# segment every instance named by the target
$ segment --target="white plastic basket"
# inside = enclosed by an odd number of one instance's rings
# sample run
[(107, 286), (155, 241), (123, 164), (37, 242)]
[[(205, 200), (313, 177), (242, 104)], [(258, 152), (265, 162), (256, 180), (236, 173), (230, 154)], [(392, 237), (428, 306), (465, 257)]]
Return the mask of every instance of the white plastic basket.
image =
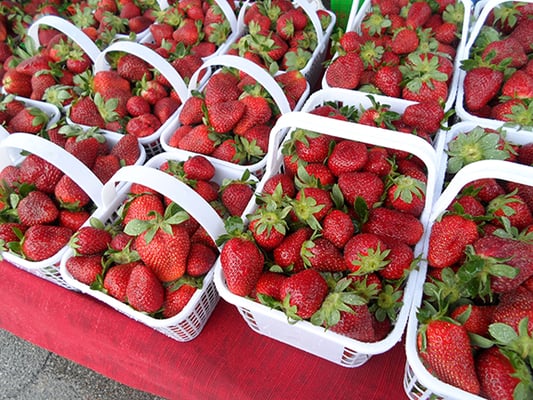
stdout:
[[(230, 26), (231, 32), (226, 41), (221, 45), (217, 49), (213, 54), (209, 56), (204, 58), (204, 60), (220, 55), (225, 53), (231, 45), (237, 38), (243, 34), (242, 27), (239, 31), (239, 26), (237, 22), (237, 16), (235, 12), (231, 7), (227, 0), (213, 0), (219, 6), (223, 13)], [(148, 29), (148, 33), (140, 40), (140, 43), (146, 44), (147, 43), (154, 43), (154, 37)], [(160, 2), (161, 9), (163, 10), (169, 7), (168, 3), (164, 0)], [(241, 3), (235, 2), (235, 6), (237, 6)], [(163, 4), (166, 4), (166, 6), (162, 7)], [(177, 3), (174, 5), (177, 6)]]
[[(462, 54), (467, 39), (470, 26), (470, 20), (472, 5), (471, 0), (457, 0), (457, 2), (463, 3), (465, 11), (464, 12), (464, 18), (461, 30), (461, 37), (456, 50), (456, 56), (453, 61), (454, 67), (454, 72), (449, 83), (448, 97), (444, 106), (444, 110), (448, 111), (453, 108), (456, 98), (459, 79), (458, 71), (460, 64), (460, 54)], [(361, 24), (364, 18), (371, 8), (372, 4), (372, 0), (365, 0), (361, 5), (353, 17), (351, 16), (349, 21), (350, 25), (349, 24), (346, 31), (352, 31), (361, 32)], [(324, 74), (321, 84), (323, 88), (330, 88), (326, 80), (326, 75)], [(338, 57), (338, 53), (335, 53), (332, 59)]]
[[(482, 2), (477, 8), (478, 15), (472, 27), (468, 40), (458, 54), (458, 65), (456, 69), (456, 75), (458, 75), (457, 90), (457, 97), (455, 107), (456, 113), (459, 118), (464, 121), (473, 121), (480, 125), (491, 127), (495, 129), (509, 124), (504, 121), (488, 118), (484, 118), (473, 115), (465, 109), (465, 102), (464, 83), (466, 72), (459, 68), (461, 62), (470, 58), (470, 53), (480, 32), (492, 10), (504, 3), (513, 2), (515, 0), (488, 0)], [(533, 0), (522, 0), (519, 2), (529, 3), (533, 3)]]
[[(132, 183), (138, 183), (146, 186), (166, 196), (178, 204), (193, 217), (194, 217), (207, 232), (211, 238), (215, 239), (225, 232), (223, 222), (214, 209), (190, 187), (165, 172), (146, 166), (128, 166), (119, 170), (103, 188), (102, 193), (102, 206), (92, 216), (105, 223), (114, 221), (118, 217), (116, 213), (126, 198)], [(182, 311), (173, 317), (164, 319), (156, 319), (144, 313), (135, 310), (128, 305), (100, 291), (95, 290), (73, 278), (66, 268), (66, 260), (73, 255), (72, 249), (68, 249), (62, 256), (60, 268), (61, 275), (72, 287), (95, 298), (133, 319), (150, 327), (178, 341), (183, 342), (192, 340), (200, 333), (216, 305), (219, 299), (213, 280), (213, 269), (204, 277), (202, 289), (197, 290)], [(124, 186), (117, 192), (115, 185), (119, 182), (125, 182)]]
[[(362, 365), (373, 355), (384, 353), (390, 349), (401, 339), (414, 295), (418, 273), (416, 269), (410, 272), (404, 289), (403, 304), (392, 331), (383, 340), (373, 343), (361, 342), (314, 325), (307, 321), (300, 321), (291, 325), (284, 313), (230, 292), (227, 288), (219, 258), (215, 266), (215, 284), (222, 298), (236, 306), (238, 310), (251, 329), (258, 333), (295, 347), (339, 365), (350, 368)], [(437, 172), (434, 152), (431, 145), (412, 136), (302, 112), (291, 112), (280, 117), (272, 131), (272, 135), (293, 128), (300, 128), (344, 139), (354, 140), (369, 144), (408, 151), (421, 159), (427, 168), (427, 190), (425, 207), (419, 221), (425, 226), (433, 201), (433, 188)], [(271, 147), (268, 156), (267, 171), (256, 189), (256, 193), (261, 193), (264, 185), (268, 178), (282, 169), (283, 157), (279, 148)], [(415, 255), (422, 253), (423, 237), (414, 248)], [(251, 203), (245, 213), (250, 213), (255, 205)]]
[[(323, 71), (322, 64), (326, 58), (329, 50), (329, 39), (336, 22), (336, 17), (334, 13), (328, 10), (323, 9), (330, 15), (331, 19), (330, 25), (323, 31), (320, 20), (317, 14), (319, 7), (317, 3), (306, 0), (293, 0), (294, 7), (301, 7), (305, 12), (309, 18), (313, 26), (316, 33), (317, 45), (311, 57), (305, 67), (300, 71), (305, 76), (309, 83), (313, 86), (319, 81)], [(246, 27), (244, 23), (244, 16), (248, 7), (254, 3), (253, 1), (248, 1), (241, 7), (238, 18), (238, 29), (241, 33), (246, 31)]]
[[(14, 152), (15, 149), (26, 151), (42, 158), (51, 163), (71, 178), (80, 186), (91, 199), (96, 206), (100, 206), (102, 185), (99, 179), (79, 160), (59, 146), (43, 138), (28, 133), (13, 133), (0, 142), (0, 170), (10, 165), (17, 165), (22, 161), (22, 157)], [(7, 261), (22, 269), (42, 278), (69, 289), (75, 289), (62, 278), (58, 268), (62, 254), (67, 250), (67, 245), (53, 256), (45, 260), (35, 262), (26, 260), (16, 254), (6, 251), (1, 253), (2, 257)]]
[[(196, 90), (201, 90), (203, 86), (198, 80), (202, 70), (208, 68), (213, 68), (219, 66), (235, 68), (246, 73), (251, 76), (267, 90), (282, 114), (292, 111), (286, 96), (280, 86), (268, 72), (254, 63), (244, 58), (231, 55), (221, 55), (206, 60), (200, 69), (195, 72), (190, 79), (188, 87), (189, 93)], [(193, 155), (194, 153), (179, 149), (169, 145), (170, 138), (176, 129), (180, 126), (179, 119), (179, 114), (177, 113), (166, 129), (163, 132), (161, 136), (161, 144), (163, 149), (167, 152), (172, 152), (177, 151), (183, 154)], [(266, 157), (254, 164), (248, 165), (238, 165), (230, 162), (219, 160), (207, 154), (206, 158), (213, 162), (215, 161), (230, 168), (238, 168), (243, 172), (247, 169), (257, 177), (261, 177), (266, 165)], [(310, 89), (308, 84), (306, 93), (304, 93), (295, 108), (300, 109), (308, 95)]]
[[(114, 51), (118, 51), (133, 54), (147, 62), (160, 72), (166, 78), (178, 95), (183, 105), (183, 103), (187, 96), (187, 86), (181, 77), (173, 67), (162, 57), (154, 51), (139, 43), (127, 41), (117, 41), (102, 51), (98, 56), (94, 64), (93, 71), (95, 75), (98, 71), (109, 70), (111, 67), (106, 58), (107, 54)], [(163, 131), (167, 129), (175, 115), (179, 112), (181, 105), (170, 118), (162, 124), (158, 130), (149, 136), (139, 138), (140, 143), (144, 146), (147, 156), (150, 157), (163, 151), (160, 141), (160, 137)], [(68, 119), (66, 120), (70, 123), (77, 124)]]
[[(417, 348), (417, 334), (418, 326), (417, 313), (422, 301), (423, 293), (423, 286), (426, 278), (427, 268), (427, 263), (422, 261), (414, 298), (410, 314), (406, 334), (406, 354), (407, 358), (404, 379), (404, 389), (409, 399), (430, 399), (471, 400), (483, 400), (483, 397), (475, 395), (443, 382), (429, 372), (419, 358)], [(431, 231), (432, 225), (439, 216), (454, 200), (464, 186), (478, 179), (491, 178), (533, 186), (533, 168), (531, 167), (507, 161), (495, 160), (482, 160), (464, 166), (452, 179), (440, 197), (434, 202), (427, 226), (427, 232)], [(426, 234), (424, 246), (424, 255), (427, 255), (429, 243), (429, 234)]]

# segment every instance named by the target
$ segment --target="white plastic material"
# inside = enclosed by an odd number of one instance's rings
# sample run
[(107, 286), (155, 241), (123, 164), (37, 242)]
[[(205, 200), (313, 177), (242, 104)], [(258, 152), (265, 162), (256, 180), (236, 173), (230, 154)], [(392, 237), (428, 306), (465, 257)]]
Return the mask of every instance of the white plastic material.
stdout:
[[(473, 121), (480, 125), (490, 127), (496, 129), (510, 123), (495, 119), (478, 117), (472, 114), (465, 109), (465, 103), (464, 82), (467, 72), (460, 68), (461, 62), (470, 58), (470, 53), (480, 32), (492, 10), (504, 3), (514, 2), (511, 0), (489, 0), (484, 2), (478, 8), (479, 14), (472, 27), (468, 40), (458, 54), (458, 65), (456, 68), (456, 75), (458, 75), (457, 90), (457, 97), (455, 107), (456, 113), (459, 118), (464, 121)], [(533, 3), (533, 0), (520, 0), (521, 3)]]
[[(251, 61), (241, 57), (232, 55), (221, 55), (206, 60), (203, 64), (191, 77), (188, 88), (190, 97), (193, 90), (201, 90), (203, 86), (198, 83), (199, 75), (203, 69), (213, 68), (219, 66), (231, 67), (245, 72), (258, 81), (270, 95), (281, 113), (286, 113), (291, 111), (289, 103), (285, 94), (280, 86), (268, 72)], [(172, 147), (168, 144), (172, 135), (180, 125), (179, 120), (179, 114), (177, 114), (173, 120), (163, 132), (160, 139), (162, 147), (166, 152), (172, 152), (177, 151), (184, 155), (193, 155), (194, 153)], [(219, 160), (213, 157), (206, 155), (205, 157), (212, 162), (216, 161), (222, 163), (228, 168), (239, 168), (243, 173), (247, 168), (253, 174), (259, 177), (261, 176), (266, 164), (265, 158), (254, 164), (248, 165), (238, 165), (230, 162)], [(309, 90), (309, 86), (296, 106), (296, 109), (300, 109), (307, 97)]]
[[(173, 200), (198, 221), (207, 232), (211, 238), (216, 239), (225, 232), (223, 221), (212, 207), (191, 188), (165, 172), (146, 166), (128, 166), (120, 169), (104, 186), (102, 192), (102, 201), (104, 206), (98, 209), (92, 216), (104, 222), (113, 222), (116, 217), (116, 213), (128, 195), (131, 183), (138, 183), (146, 186)], [(164, 319), (156, 319), (135, 310), (128, 305), (100, 291), (94, 290), (73, 278), (66, 268), (66, 262), (73, 254), (70, 248), (63, 256), (61, 260), (60, 271), (65, 281), (80, 291), (94, 297), (133, 319), (146, 325), (178, 341), (183, 342), (192, 340), (200, 333), (217, 303), (219, 299), (213, 281), (213, 269), (204, 277), (202, 290), (197, 290), (183, 310), (173, 317)], [(120, 182), (127, 183), (117, 192), (115, 184)]]
[(39, 37), (39, 29), (44, 26), (47, 26), (55, 29), (65, 34), (77, 44), (81, 47), (81, 48), (89, 57), (94, 64), (100, 52), (100, 50), (92, 40), (82, 31), (76, 26), (67, 20), (61, 17), (53, 15), (45, 15), (34, 22), (28, 27), (27, 34), (32, 39), (39, 48), (41, 45)]
[[(222, 298), (236, 306), (250, 328), (257, 332), (345, 367), (357, 367), (365, 363), (372, 355), (384, 353), (400, 341), (405, 327), (415, 292), (418, 275), (418, 270), (411, 271), (404, 290), (403, 304), (394, 327), (387, 337), (380, 341), (373, 343), (362, 342), (325, 330), (306, 321), (300, 321), (294, 324), (289, 324), (286, 315), (280, 311), (271, 309), (261, 304), (231, 293), (226, 286), (220, 262), (218, 259), (215, 268), (215, 284)], [(425, 208), (420, 218), (421, 223), (425, 226), (433, 201), (433, 188), (436, 176), (435, 153), (430, 144), (412, 135), (389, 131), (302, 112), (291, 112), (281, 116), (272, 131), (273, 135), (295, 128), (300, 128), (344, 139), (354, 140), (369, 144), (407, 151), (419, 157), (427, 168), (427, 188)], [(276, 140), (271, 139), (266, 172), (255, 191), (260, 194), (264, 184), (270, 176), (280, 171), (283, 164), (283, 158), (280, 148), (275, 146)], [(414, 248), (415, 254), (421, 254), (425, 235)], [(250, 213), (255, 205), (250, 204), (245, 213)]]
[[(418, 355), (417, 346), (417, 332), (418, 326), (417, 313), (422, 301), (423, 289), (427, 271), (427, 263), (422, 262), (415, 294), (415, 298), (411, 309), (406, 334), (406, 353), (407, 359), (404, 380), (404, 390), (410, 399), (417, 399), (442, 398), (454, 400), (484, 400), (484, 398), (467, 392), (443, 382), (429, 372), (422, 363)], [(533, 187), (533, 168), (513, 162), (498, 160), (482, 160), (464, 166), (452, 179), (440, 197), (434, 202), (428, 224), (424, 247), (424, 255), (427, 255), (429, 239), (429, 233), (434, 222), (447, 208), (466, 185), (478, 179), (491, 178), (524, 184)]]
[[(326, 58), (327, 52), (329, 48), (329, 39), (336, 22), (336, 17), (334, 13), (318, 6), (315, 2), (311, 2), (307, 0), (293, 0), (294, 7), (301, 7), (305, 12), (309, 18), (315, 30), (317, 39), (317, 45), (311, 57), (305, 67), (300, 71), (312, 85), (318, 82), (323, 69), (322, 64)], [(244, 23), (244, 16), (248, 7), (254, 2), (252, 1), (245, 3), (241, 8), (238, 17), (238, 28), (241, 34), (246, 31), (246, 27)], [(321, 9), (329, 14), (331, 19), (330, 25), (323, 31), (320, 20), (317, 13), (318, 9)], [(240, 40), (237, 37), (236, 41)]]
[[(35, 135), (24, 133), (14, 133), (0, 141), (0, 170), (10, 165), (18, 165), (22, 158), (13, 159), (13, 149), (20, 149), (41, 157), (55, 166), (75, 181), (85, 192), (97, 206), (101, 206), (101, 197), (102, 183), (82, 162), (59, 146), (45, 139)], [(53, 256), (45, 260), (39, 261), (28, 261), (15, 254), (8, 252), (2, 252), (2, 257), (18, 267), (66, 288), (73, 289), (61, 276), (57, 268), (62, 255), (69, 247), (65, 247)]]
[[(453, 61), (454, 67), (454, 71), (448, 87), (448, 97), (444, 106), (444, 110), (448, 111), (452, 109), (456, 100), (459, 81), (459, 74), (458, 72), (461, 59), (460, 55), (462, 54), (467, 40), (470, 27), (470, 21), (472, 5), (471, 0), (456, 0), (464, 4), (464, 17), (461, 29), (461, 37), (456, 50), (456, 56)], [(372, 6), (372, 0), (365, 0), (358, 9), (355, 15), (351, 17), (347, 26), (347, 31), (352, 31), (361, 32), (361, 24), (364, 18)], [(321, 81), (322, 88), (330, 88), (330, 87), (326, 80), (326, 74), (324, 74)], [(335, 59), (340, 54), (336, 53), (331, 59)]]

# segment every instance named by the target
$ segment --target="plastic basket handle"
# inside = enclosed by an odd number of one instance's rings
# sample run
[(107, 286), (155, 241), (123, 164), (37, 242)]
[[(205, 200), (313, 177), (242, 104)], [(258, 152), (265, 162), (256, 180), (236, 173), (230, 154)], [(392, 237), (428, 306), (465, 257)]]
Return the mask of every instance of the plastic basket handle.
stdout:
[(205, 68), (222, 65), (223, 66), (236, 68), (250, 75), (262, 85), (272, 97), (282, 114), (289, 112), (291, 109), (286, 96), (280, 86), (275, 80), (271, 74), (253, 62), (242, 57), (231, 55), (221, 55), (206, 60), (203, 64), (191, 77), (189, 83), (189, 91), (197, 90), (198, 84), (198, 78), (201, 71)]
[(169, 198), (178, 204), (200, 223), (214, 241), (225, 232), (224, 224), (221, 218), (211, 206), (198, 194), (193, 189), (169, 174), (163, 171), (145, 166), (126, 166), (117, 171), (103, 187), (101, 203), (108, 209), (116, 198), (117, 194), (115, 183), (122, 182), (129, 182), (141, 184), (150, 188)]
[(74, 156), (59, 146), (41, 137), (32, 134), (22, 133), (13, 133), (6, 138), (0, 141), (0, 164), (6, 163), (6, 165), (11, 165), (10, 159), (9, 148), (16, 148), (27, 151), (44, 159), (60, 169), (63, 173), (67, 175), (77, 184), (78, 184), (97, 206), (101, 206), (101, 193), (103, 185), (93, 172), (84, 164)]
[(132, 54), (144, 60), (155, 68), (167, 79), (182, 101), (187, 98), (187, 86), (181, 77), (168, 61), (157, 53), (146, 46), (139, 43), (128, 41), (117, 41), (102, 51), (94, 64), (94, 73), (104, 70), (109, 70), (110, 66), (107, 61), (106, 58), (107, 53), (117, 51)]
[(31, 24), (27, 31), (27, 35), (31, 37), (36, 44), (40, 47), (39, 32), (39, 28), (42, 26), (49, 26), (65, 34), (81, 47), (83, 51), (87, 54), (94, 64), (100, 53), (100, 50), (88, 36), (76, 26), (63, 18), (52, 15), (47, 15), (40, 18)]
[(10, 134), (5, 128), (3, 125), (0, 125), (0, 142), (4, 139), (11, 135)]

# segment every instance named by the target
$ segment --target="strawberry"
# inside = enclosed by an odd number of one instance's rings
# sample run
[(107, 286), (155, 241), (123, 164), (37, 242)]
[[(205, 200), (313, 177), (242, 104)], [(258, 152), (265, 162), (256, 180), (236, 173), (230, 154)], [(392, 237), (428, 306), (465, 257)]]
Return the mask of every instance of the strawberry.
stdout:
[(159, 196), (154, 194), (142, 194), (134, 197), (127, 203), (122, 218), (122, 225), (125, 226), (132, 220), (146, 220), (154, 218), (154, 214), (149, 214), (152, 212), (163, 214), (164, 210), (163, 202)]
[(239, 181), (231, 181), (221, 187), (221, 201), (227, 209), (230, 214), (234, 216), (241, 216), (253, 195), (253, 191), (246, 179)]
[(428, 253), (428, 262), (432, 267), (441, 268), (449, 267), (458, 262), (463, 257), (466, 246), (475, 242), (479, 238), (476, 222), (459, 215), (449, 214), (443, 216), (441, 219), (434, 222), (430, 233)]
[(116, 156), (120, 161), (121, 165), (134, 165), (140, 159), (141, 155), (141, 151), (139, 147), (139, 139), (135, 136), (126, 134), (121, 136), (119, 140), (113, 147), (110, 151), (110, 154)]
[(90, 213), (84, 209), (78, 210), (73, 211), (65, 209), (60, 209), (59, 213), (58, 222), (59, 226), (67, 227), (73, 231), (77, 230), (90, 218)]
[(164, 302), (165, 290), (163, 286), (153, 271), (143, 264), (138, 264), (131, 270), (126, 291), (126, 297), (130, 305), (136, 310), (148, 313), (154, 313), (162, 308)]
[(221, 102), (233, 100), (237, 100), (241, 94), (241, 90), (238, 87), (238, 78), (233, 73), (221, 71), (210, 77), (206, 83), (204, 90), (204, 97), (207, 106)]
[(316, 229), (316, 222), (321, 222), (331, 209), (332, 209), (334, 204), (329, 191), (319, 187), (304, 187), (298, 191), (292, 205), (295, 216), (301, 221), (306, 223)]
[(245, 105), (244, 112), (234, 128), (234, 132), (239, 135), (243, 135), (248, 130), (257, 125), (262, 125), (267, 123), (273, 114), (267, 99), (261, 96), (254, 96), (250, 95), (241, 98), (239, 101)]
[(392, 97), (400, 97), (402, 89), (401, 88), (401, 84), (403, 76), (399, 67), (394, 65), (381, 65), (377, 70), (373, 77), (373, 83), (384, 95)]
[(121, 167), (119, 158), (111, 153), (106, 155), (98, 155), (95, 160), (92, 170), (94, 174), (102, 183), (106, 183)]
[(106, 251), (112, 239), (110, 232), (102, 227), (91, 226), (87, 225), (80, 228), (72, 237), (69, 244), (76, 254), (83, 255), (90, 255), (102, 253)]
[(302, 247), (305, 241), (311, 237), (313, 231), (308, 227), (302, 227), (288, 234), (280, 245), (274, 249), (273, 254), (275, 263), (285, 270), (290, 270), (297, 272), (304, 269), (304, 263), (301, 254)]
[(378, 271), (384, 268), (390, 261), (386, 259), (390, 252), (384, 241), (377, 235), (369, 233), (358, 233), (347, 242), (344, 248), (344, 257), (345, 267), (357, 275), (364, 275)]
[(2, 77), (2, 86), (7, 93), (29, 98), (32, 92), (31, 81), (31, 75), (26, 74), (17, 72), (15, 69), (8, 69)]
[(352, 206), (355, 204), (357, 198), (360, 197), (364, 200), (368, 208), (371, 209), (375, 204), (379, 202), (384, 192), (384, 184), (380, 177), (370, 172), (361, 171), (342, 173), (338, 178), (338, 185), (347, 203)]
[(410, 28), (415, 29), (424, 25), (428, 21), (432, 14), (432, 10), (428, 3), (418, 1), (411, 3), (410, 7), (409, 7), (405, 22), (406, 26)]
[(192, 152), (208, 155), (212, 154), (215, 149), (215, 143), (210, 137), (210, 132), (208, 126), (201, 124), (197, 125), (190, 130), (179, 140), (178, 147), (181, 149), (186, 150)]
[(126, 107), (128, 114), (134, 117), (150, 113), (151, 111), (151, 106), (146, 99), (138, 95), (136, 96), (131, 96), (126, 103)]
[(287, 278), (282, 284), (280, 291), (281, 296), (285, 313), (292, 319), (308, 319), (319, 309), (328, 292), (328, 286), (326, 281), (319, 272), (313, 269), (307, 269), (296, 273)]
[(294, 148), (297, 156), (300, 159), (307, 162), (324, 162), (327, 158), (332, 140), (329, 136), (302, 130), (298, 130), (291, 139), (294, 144)]
[(126, 292), (130, 275), (134, 267), (140, 263), (138, 262), (132, 262), (130, 263), (122, 264), (118, 264), (114, 265), (107, 270), (102, 284), (107, 294), (116, 299), (122, 302), (127, 302)]
[(481, 336), (488, 337), (489, 333), (489, 326), (492, 320), (492, 316), (494, 311), (495, 306), (484, 306), (472, 304), (465, 304), (457, 306), (450, 314), (451, 317), (459, 322), (464, 326), (468, 333), (473, 333)]
[(418, 48), (419, 44), (419, 39), (417, 33), (412, 29), (408, 27), (404, 28), (401, 28), (395, 31), (391, 43), (391, 48), (393, 52), (399, 55), (408, 54), (414, 52)]
[(526, 317), (529, 321), (525, 325), (527, 331), (530, 336), (533, 331), (533, 314), (532, 310), (533, 300), (533, 292), (526, 290), (512, 290), (500, 296), (500, 302), (496, 305), (492, 315), (491, 323), (502, 323), (508, 325), (516, 331), (521, 337), (523, 334), (520, 329), (520, 324)]
[(105, 128), (105, 122), (100, 113), (94, 101), (89, 97), (80, 97), (78, 100), (74, 101), (69, 109), (68, 114), (69, 118), (74, 122), (82, 125), (95, 126), (101, 128)]
[(500, 64), (504, 60), (509, 61), (508, 67), (521, 68), (526, 64), (528, 60), (527, 56), (519, 41), (511, 36), (501, 40), (496, 40), (488, 44), (484, 49), (481, 55), (482, 59), (496, 65)]
[(94, 75), (93, 80), (93, 89), (95, 93), (103, 93), (107, 92), (111, 88), (115, 88), (122, 91), (131, 92), (131, 87), (130, 82), (126, 79), (121, 77), (116, 70), (110, 69), (112, 70), (105, 70), (99, 71)]
[(210, 105), (207, 108), (209, 123), (216, 133), (226, 133), (232, 130), (241, 119), (245, 112), (245, 104), (237, 100), (228, 100), (230, 101), (221, 102)]
[(196, 242), (198, 243), (191, 243), (191, 246), (187, 260), (186, 269), (186, 273), (191, 276), (196, 277), (204, 275), (210, 270), (214, 263), (218, 255), (213, 248), (209, 246), (202, 243)]
[(196, 155), (191, 157), (184, 161), (183, 166), (183, 170), (185, 175), (188, 179), (197, 180), (203, 180), (207, 181), (212, 180), (214, 176), (216, 171), (212, 163), (206, 158), (200, 155)]
[(506, 218), (510, 223), (513, 226), (520, 230), (525, 228), (533, 223), (533, 216), (529, 207), (519, 194), (507, 194), (505, 195), (501, 195), (496, 197), (490, 201), (486, 208), (487, 213), (495, 218), (492, 222), (493, 223), (498, 226), (503, 226), (502, 219)]
[(396, 239), (412, 246), (416, 245), (423, 235), (424, 228), (421, 222), (414, 216), (392, 209), (381, 207), (370, 210), (369, 216), (367, 222), (363, 224), (362, 232), (371, 233)]
[(163, 318), (170, 318), (180, 313), (185, 307), (196, 292), (197, 288), (188, 284), (184, 283), (177, 288), (173, 290), (173, 288), (166, 288), (165, 293), (165, 299), (163, 305)]
[(420, 357), (426, 365), (430, 372), (434, 373), (440, 380), (473, 394), (480, 394), (480, 385), (475, 370), (474, 359), (470, 346), (470, 341), (466, 329), (462, 326), (446, 320), (432, 320), (422, 326), (422, 331), (418, 333), (417, 345)]
[(354, 52), (351, 52), (344, 55), (339, 56), (333, 60), (326, 70), (326, 81), (329, 86), (350, 89), (358, 88), (364, 67), (363, 62), (358, 54)]
[(36, 189), (45, 193), (49, 194), (53, 193), (56, 185), (63, 175), (62, 171), (51, 163), (42, 158), (32, 154), (30, 154), (23, 160), (19, 166), (18, 180), (22, 183), (26, 183), (35, 185)]
[(128, 223), (125, 228), (126, 233), (137, 236), (135, 240), (135, 247), (145, 265), (152, 269), (159, 280), (166, 282), (172, 281), (180, 278), (186, 271), (186, 263), (190, 248), (190, 239), (188, 234), (183, 226), (174, 224), (168, 222), (160, 215), (156, 215), (154, 219), (150, 220), (147, 224), (134, 220)]
[(408, 105), (402, 114), (401, 119), (403, 122), (412, 128), (432, 134), (436, 133), (440, 129), (441, 123), (444, 119), (445, 116), (443, 107), (437, 101), (430, 101), (428, 102), (424, 102)]
[(57, 254), (62, 248), (66, 246), (73, 232), (70, 228), (47, 225), (35, 225), (28, 228), (25, 233), (22, 242), (21, 252), (29, 261), (43, 261)]
[(487, 398), (496, 399), (513, 398), (519, 386), (526, 386), (531, 384), (531, 376), (525, 363), (521, 362), (504, 350), (494, 346), (487, 349), (484, 349), (477, 355), (475, 363), (481, 387), (482, 392)]
[(390, 251), (388, 255), (388, 264), (382, 269), (378, 271), (379, 276), (384, 277), (382, 278), (393, 280), (405, 278), (407, 273), (412, 269), (415, 260), (413, 248), (400, 241), (391, 238), (383, 237), (383, 240)]
[(85, 255), (73, 256), (68, 258), (65, 265), (67, 270), (71, 275), (76, 280), (87, 285), (91, 285), (103, 271), (102, 260), (102, 256), (98, 254), (99, 255)]
[(367, 149), (363, 143), (350, 140), (342, 140), (335, 145), (327, 161), (327, 166), (335, 176), (339, 176), (343, 173), (357, 171), (361, 170), (366, 163), (368, 158)]
[(91, 200), (90, 198), (81, 187), (77, 184), (67, 175), (63, 175), (55, 187), (54, 192), (55, 199), (58, 201), (62, 208), (75, 209), (79, 209), (88, 205)]
[(46, 194), (37, 190), (33, 190), (18, 202), (16, 210), (18, 215), (19, 221), (26, 226), (37, 225), (51, 224), (59, 217), (59, 210), (51, 198)]
[(132, 118), (127, 122), (126, 127), (126, 132), (135, 136), (139, 138), (147, 137), (155, 133), (162, 125), (159, 119), (155, 115), (148, 113)]
[(375, 333), (373, 325), (373, 317), (366, 304), (360, 305), (350, 305), (349, 307), (352, 311), (340, 311), (340, 320), (329, 328), (332, 331), (356, 340), (366, 342), (373, 342), (377, 341), (376, 333)]
[(269, 176), (263, 186), (262, 193), (267, 194), (273, 194), (277, 187), (280, 186), (282, 195), (292, 198), (296, 195), (296, 190), (294, 182), (292, 178), (286, 173), (281, 172), (276, 174)]
[(47, 114), (43, 111), (35, 107), (29, 108), (24, 108), (9, 120), (6, 128), (10, 133), (23, 132), (37, 134), (42, 131), (48, 122), (49, 118)]
[(153, 113), (159, 120), (163, 124), (173, 115), (181, 104), (179, 100), (172, 97), (163, 97), (157, 101), (154, 105), (153, 109)]
[(152, 79), (152, 73), (150, 70), (150, 65), (145, 61), (136, 55), (127, 53), (123, 55), (118, 59), (117, 68), (116, 67), (117, 72), (122, 78), (126, 79), (131, 82), (139, 81), (143, 79), (150, 80)]
[(504, 79), (503, 72), (489, 67), (478, 67), (467, 71), (464, 80), (464, 100), (466, 109), (470, 111), (476, 111), (480, 110), (492, 100), (500, 91)]
[(269, 271), (264, 271), (259, 278), (255, 287), (253, 291), (254, 295), (254, 298), (261, 302), (265, 302), (265, 297), (280, 301), (282, 300), (280, 292), (281, 286), (287, 276), (280, 273), (273, 272)]
[(498, 196), (505, 194), (505, 190), (500, 184), (500, 183), (493, 178), (482, 178), (473, 181), (466, 185), (464, 189), (472, 189), (476, 191), (476, 197), (485, 204), (489, 202)]
[(264, 256), (253, 241), (248, 238), (242, 237), (231, 237), (224, 245), (221, 251), (220, 260), (222, 269), (228, 289), (233, 293), (240, 296), (248, 296), (255, 287), (262, 273), (264, 262)]
[(346, 268), (343, 256), (341, 252), (334, 244), (324, 237), (319, 237), (317, 238), (312, 238), (304, 243), (302, 247), (302, 257), (306, 266), (317, 271), (326, 272), (335, 272), (344, 271)]
[(528, 99), (533, 97), (533, 76), (531, 76), (522, 70), (520, 69), (514, 72), (503, 84), (501, 91), (502, 96), (514, 98)]
[(392, 207), (400, 211), (408, 213), (417, 217), (421, 215), (425, 205), (425, 194), (426, 186), (424, 182), (406, 175), (401, 174), (392, 178), (392, 185), (387, 190), (387, 200)]
[(184, 103), (178, 117), (179, 121), (182, 125), (193, 125), (201, 123), (203, 117), (203, 113), (202, 109), (205, 103), (201, 97), (195, 96), (190, 96)]
[(346, 212), (336, 209), (330, 211), (322, 221), (322, 236), (334, 244), (337, 248), (342, 249), (348, 241), (355, 233), (355, 228), (354, 223), (351, 218)]

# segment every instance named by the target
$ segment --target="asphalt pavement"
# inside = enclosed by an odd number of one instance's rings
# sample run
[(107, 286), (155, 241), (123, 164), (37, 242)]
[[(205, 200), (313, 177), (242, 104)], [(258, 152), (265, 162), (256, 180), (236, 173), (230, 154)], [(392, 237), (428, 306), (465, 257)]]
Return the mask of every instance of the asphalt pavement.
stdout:
[(132, 389), (82, 366), (46, 350), (36, 346), (4, 330), (0, 330), (0, 400), (164, 400), (150, 394)]

